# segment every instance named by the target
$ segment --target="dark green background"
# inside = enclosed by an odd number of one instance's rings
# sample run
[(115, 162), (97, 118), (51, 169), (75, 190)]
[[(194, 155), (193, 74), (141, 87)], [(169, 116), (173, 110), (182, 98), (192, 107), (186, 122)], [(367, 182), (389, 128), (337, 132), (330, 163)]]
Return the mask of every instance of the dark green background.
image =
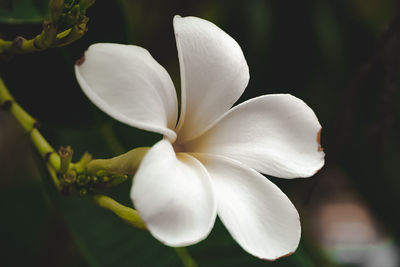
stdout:
[[(108, 1), (98, 0), (88, 11), (89, 31), (82, 39), (69, 46), (26, 55), (4, 56), (0, 59), (0, 73), (11, 92), (22, 106), (42, 123), (41, 131), (53, 146), (70, 145), (75, 149), (75, 161), (85, 150), (99, 158), (112, 156), (138, 146), (152, 145), (160, 136), (128, 127), (110, 119), (92, 104), (82, 93), (75, 79), (73, 65), (89, 45), (98, 42), (130, 43), (144, 47), (167, 69), (179, 90), (179, 68), (172, 24), (173, 15), (193, 15), (212, 21), (234, 38), (241, 46), (250, 68), (250, 83), (240, 101), (264, 94), (277, 93), (290, 93), (304, 100), (316, 113), (323, 127), (322, 144), (326, 153), (326, 165), (317, 175), (308, 179), (286, 180), (271, 178), (293, 201), (301, 215), (303, 231), (300, 247), (293, 256), (274, 262), (262, 261), (247, 254), (233, 241), (221, 223), (217, 223), (208, 239), (188, 249), (201, 266), (327, 266), (333, 264), (318, 241), (318, 233), (315, 229), (314, 213), (319, 204), (344, 199), (350, 195), (366, 205), (382, 231), (397, 243), (400, 237), (400, 220), (398, 215), (400, 199), (399, 154), (399, 77), (400, 39), (399, 1), (391, 0), (318, 0), (288, 1), (272, 0), (224, 1), (132, 0)], [(165, 247), (145, 232), (131, 228), (112, 214), (97, 207), (87, 199), (60, 196), (55, 190), (41, 160), (30, 144), (27, 136), (8, 113), (0, 111), (0, 266), (180, 266), (180, 261), (172, 249)], [(0, 0), (0, 32), (2, 37), (10, 40), (20, 35), (30, 39), (41, 31), (40, 21), (47, 12), (47, 1), (31, 0)], [(130, 182), (112, 190), (112, 196), (130, 206), (128, 195)]]

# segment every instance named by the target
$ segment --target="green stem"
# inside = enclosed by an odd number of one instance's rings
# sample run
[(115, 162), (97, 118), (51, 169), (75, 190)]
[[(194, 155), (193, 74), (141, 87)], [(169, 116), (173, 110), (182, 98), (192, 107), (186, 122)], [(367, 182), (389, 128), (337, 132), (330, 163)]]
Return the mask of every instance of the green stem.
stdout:
[(60, 159), (58, 155), (54, 151), (54, 150), (36, 128), (38, 122), (29, 114), (17, 103), (9, 92), (2, 79), (0, 75), (0, 106), (3, 106), (3, 108), (9, 110), (10, 112), (17, 120), (26, 132), (29, 133), (31, 141), (38, 151), (43, 159), (56, 171), (58, 171), (60, 167)]
[(34, 45), (34, 41), (35, 39), (26, 40), (21, 38), (17, 38), (13, 41), (11, 41), (0, 39), (0, 53), (28, 53), (34, 51), (38, 51), (38, 50)]
[(70, 146), (64, 147), (62, 145), (58, 151), (58, 154), (60, 158), (60, 172), (61, 174), (65, 174), (71, 169), (69, 168), (73, 165), (71, 163), (73, 154), (73, 150)]
[[(132, 226), (140, 229), (147, 230), (145, 223), (141, 219), (137, 211), (133, 209), (120, 204), (116, 201), (109, 197), (104, 195), (94, 195), (93, 199), (97, 205), (112, 212), (118, 216), (127, 223)], [(185, 267), (196, 267), (198, 266), (194, 259), (191, 256), (188, 251), (185, 247), (175, 247), (174, 249), (180, 259)]]
[(10, 111), (19, 122), (26, 132), (30, 132), (31, 131), (35, 128), (35, 124), (36, 120), (29, 115), (23, 108), (13, 101), (10, 104)]
[(21, 37), (17, 37), (14, 41), (9, 41), (0, 39), (0, 53), (12, 53), (17, 54), (28, 53), (36, 51), (40, 51), (48, 48), (53, 45), (56, 40), (57, 32), (57, 25), (48, 20), (43, 23), (43, 29), (41, 33), (34, 38), (27, 40)]
[(57, 172), (60, 170), (60, 158), (59, 156), (40, 133), (37, 129), (33, 129), (30, 134), (31, 134), (31, 140), (33, 144), (36, 148), (44, 160)]
[(0, 76), (0, 105), (4, 104), (4, 102), (9, 101), (14, 101), (13, 97), (11, 95), (8, 91), (3, 81)]
[(52, 179), (57, 189), (57, 190), (61, 192), (62, 190), (62, 186), (59, 180), (56, 172), (50, 165), (51, 164), (47, 164), (47, 168)]
[(182, 262), (185, 267), (196, 267), (198, 266), (194, 259), (192, 258), (187, 249), (188, 248), (182, 247), (175, 247), (174, 249), (177, 254), (181, 260)]
[(146, 229), (145, 223), (141, 220), (137, 211), (131, 208), (122, 205), (116, 201), (109, 197), (104, 195), (94, 195), (93, 199), (99, 206), (103, 208), (111, 211), (122, 219), (127, 223), (130, 225), (140, 229)]
[(48, 48), (59, 47), (65, 46), (81, 38), (87, 31), (86, 24), (86, 20), (85, 22), (75, 26), (67, 30), (57, 34), (57, 29), (53, 26), (45, 26), (49, 29), (43, 31), (41, 34), (32, 39), (27, 40), (21, 37), (16, 38), (14, 41), (11, 41), (0, 39), (0, 53), (4, 53), (21, 54), (35, 52), (44, 50)]
[[(30, 115), (17, 103), (9, 92), (0, 75), (0, 107), (4, 107), (11, 112), (27, 133), (29, 133), (31, 141), (38, 151), (41, 156), (45, 161), (50, 175), (55, 185), (60, 192), (62, 189), (62, 185), (57, 175), (60, 171), (61, 165), (61, 161), (60, 157), (46, 140), (35, 127), (37, 121)], [(144, 223), (140, 218), (137, 211), (128, 207), (122, 205), (107, 196), (101, 195), (95, 195), (93, 198), (96, 203), (101, 207), (110, 210), (132, 226), (142, 229), (147, 229)], [(75, 164), (69, 163), (71, 158), (68, 158), (68, 164), (70, 164), (81, 171), (83, 171), (85, 167), (92, 159), (89, 153), (85, 153), (79, 162)], [(130, 153), (138, 153), (140, 156), (136, 163), (135, 168), (148, 148), (140, 148)], [(70, 153), (72, 157), (72, 148)], [(110, 167), (114, 167), (112, 163)]]

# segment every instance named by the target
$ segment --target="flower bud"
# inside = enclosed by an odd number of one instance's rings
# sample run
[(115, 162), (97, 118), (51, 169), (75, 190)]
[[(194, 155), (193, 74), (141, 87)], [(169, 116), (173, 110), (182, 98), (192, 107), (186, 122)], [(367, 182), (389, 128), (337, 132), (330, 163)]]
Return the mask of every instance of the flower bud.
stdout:
[(126, 153), (110, 159), (100, 159), (92, 160), (87, 166), (87, 173), (93, 175), (97, 175), (100, 170), (102, 174), (121, 175), (134, 175), (141, 162), (142, 159), (147, 152), (149, 148), (147, 147), (139, 147), (141, 148), (136, 148)]

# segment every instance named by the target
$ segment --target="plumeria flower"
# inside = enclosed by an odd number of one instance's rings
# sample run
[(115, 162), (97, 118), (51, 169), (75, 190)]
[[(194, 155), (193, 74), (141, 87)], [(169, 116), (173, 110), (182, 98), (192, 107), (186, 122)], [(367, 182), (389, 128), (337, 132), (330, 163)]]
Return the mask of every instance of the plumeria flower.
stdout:
[(301, 100), (288, 94), (265, 95), (251, 99), (232, 108), (247, 86), (249, 79), (249, 70), (241, 48), (231, 37), (211, 22), (199, 18), (175, 16), (173, 21), (180, 65), (181, 83), (181, 110), (178, 122), (178, 108), (176, 92), (172, 81), (166, 70), (154, 60), (148, 51), (138, 46), (102, 43), (92, 45), (86, 52), (84, 58), (76, 67), (77, 80), (85, 93), (93, 103), (116, 120), (141, 129), (162, 134), (163, 138), (148, 151), (134, 177), (131, 196), (134, 205), (153, 236), (168, 246), (184, 246), (194, 244), (206, 238), (214, 224), (217, 214), (233, 237), (245, 251), (260, 258), (272, 260), (293, 253), (298, 245), (301, 231), (298, 213), (286, 195), (275, 185), (260, 173), (283, 178), (310, 177), (324, 165), (324, 154), (319, 144), (320, 123), (312, 110)]

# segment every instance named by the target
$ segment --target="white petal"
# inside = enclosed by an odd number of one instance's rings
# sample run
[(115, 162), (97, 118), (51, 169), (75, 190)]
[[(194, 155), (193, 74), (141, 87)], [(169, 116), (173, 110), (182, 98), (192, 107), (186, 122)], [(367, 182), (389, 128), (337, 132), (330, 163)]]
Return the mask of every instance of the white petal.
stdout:
[(174, 27), (179, 58), (181, 75), (182, 103), (182, 110), (178, 126), (179, 132), (178, 137), (182, 142), (194, 138), (200, 134), (213, 122), (220, 117), (233, 105), (243, 92), (248, 83), (249, 77), (249, 72), (247, 64), (242, 51), (240, 47), (235, 40), (211, 22), (195, 17), (186, 17), (174, 16)]
[(284, 178), (309, 177), (316, 173), (324, 165), (324, 155), (319, 143), (319, 137), (321, 126), (313, 111), (301, 99), (285, 94), (263, 96), (251, 99), (233, 108), (220, 120), (203, 135), (184, 146), (188, 152), (199, 152), (222, 155), (239, 161), (263, 173), (274, 176)]
[(83, 59), (83, 63), (75, 65), (75, 71), (78, 82), (89, 99), (103, 111), (115, 119), (134, 127), (167, 135), (172, 141), (177, 137), (173, 130), (176, 124), (177, 116), (177, 101), (175, 89), (172, 81), (166, 70), (158, 63), (154, 59), (147, 50), (137, 46), (105, 43), (98, 43), (90, 46)]
[(131, 192), (131, 197), (139, 213), (152, 235), (163, 243), (170, 246), (187, 246), (198, 242), (206, 238), (213, 226), (216, 216), (216, 204), (210, 179), (206, 170), (199, 161), (187, 154), (181, 153), (176, 156), (171, 144), (167, 140), (162, 140), (153, 146), (144, 158), (134, 178), (133, 186)]
[(299, 243), (301, 232), (299, 217), (296, 209), (284, 193), (275, 185), (259, 173), (236, 161), (219, 156), (210, 156), (195, 154), (205, 166), (211, 177), (217, 199), (218, 215), (232, 236), (244, 250), (257, 257), (264, 259), (273, 260), (293, 253), (296, 249)]

